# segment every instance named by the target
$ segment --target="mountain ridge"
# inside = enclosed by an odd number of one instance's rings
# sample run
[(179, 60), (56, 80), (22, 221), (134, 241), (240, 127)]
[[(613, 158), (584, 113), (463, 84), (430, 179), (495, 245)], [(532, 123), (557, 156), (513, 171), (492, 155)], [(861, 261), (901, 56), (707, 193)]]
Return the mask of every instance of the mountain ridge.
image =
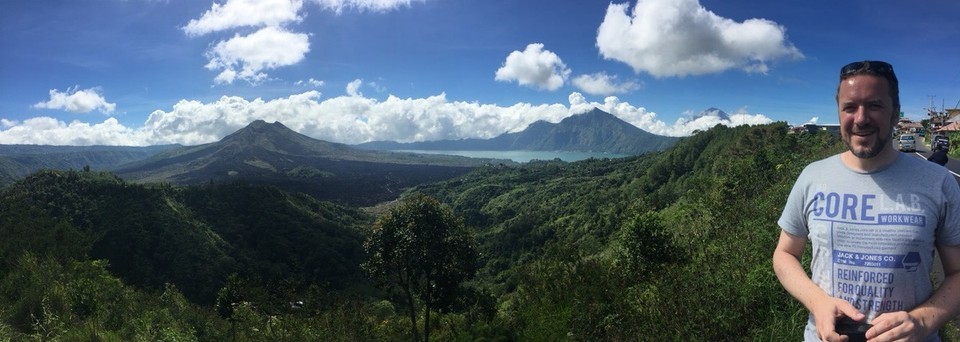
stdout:
[(395, 198), (403, 189), (419, 184), (436, 181), (464, 174), (477, 167), (490, 163), (514, 164), (507, 160), (467, 158), (466, 157), (363, 150), (343, 144), (314, 139), (294, 131), (278, 122), (268, 123), (262, 120), (257, 120), (216, 142), (166, 151), (147, 159), (119, 167), (115, 171), (121, 178), (140, 183), (198, 184), (212, 182), (240, 182), (274, 185), (289, 191), (303, 192), (323, 200), (329, 200), (356, 205), (370, 205)]
[(15, 144), (0, 144), (0, 186), (9, 184), (41, 169), (79, 170), (87, 168), (94, 170), (110, 170), (119, 165), (145, 159), (162, 152), (183, 146), (177, 145), (130, 146), (106, 146), (102, 145), (84, 146), (29, 145)]
[(479, 139), (475, 138), (404, 143), (392, 141), (376, 141), (353, 145), (359, 148), (374, 150), (476, 150), (501, 151), (519, 150), (552, 151), (602, 152), (618, 154), (637, 155), (649, 152), (662, 150), (674, 144), (679, 138), (656, 135), (645, 131), (607, 112), (595, 108), (590, 111), (565, 118), (558, 123), (551, 123), (541, 120), (531, 123), (523, 131), (503, 134), (490, 139)]

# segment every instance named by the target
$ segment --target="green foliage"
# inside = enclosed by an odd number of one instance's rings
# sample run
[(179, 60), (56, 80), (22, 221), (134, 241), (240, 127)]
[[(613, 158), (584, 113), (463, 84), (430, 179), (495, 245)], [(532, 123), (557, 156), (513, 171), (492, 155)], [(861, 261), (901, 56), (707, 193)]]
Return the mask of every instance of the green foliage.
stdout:
[(225, 285), (219, 290), (214, 307), (218, 315), (225, 319), (229, 319), (233, 317), (235, 308), (243, 302), (243, 297), (240, 292), (240, 287), (242, 287), (239, 278), (236, 274), (232, 274), (228, 279)]
[(0, 256), (9, 257), (24, 249), (61, 258), (81, 259), (87, 257), (109, 260), (109, 269), (130, 284), (155, 289), (161, 288), (167, 283), (175, 284), (189, 299), (197, 303), (212, 304), (228, 273), (238, 273), (249, 278), (260, 278), (266, 283), (292, 279), (303, 284), (316, 283), (335, 289), (353, 286), (363, 279), (359, 269), (363, 254), (359, 227), (369, 220), (358, 210), (316, 200), (306, 195), (285, 193), (275, 188), (235, 184), (182, 188), (163, 185), (150, 186), (129, 184), (107, 172), (41, 171), (0, 192), (0, 232), (11, 238), (0, 241)]
[[(761, 126), (729, 128), (720, 126), (680, 140), (672, 149), (639, 157), (575, 162), (543, 161), (516, 167), (489, 165), (445, 182), (421, 185), (375, 222), (359, 210), (268, 187), (232, 184), (185, 187), (128, 184), (108, 173), (77, 171), (41, 171), (2, 190), (0, 199), (0, 340), (201, 341), (364, 341), (411, 340), (411, 326), (430, 333), (427, 339), (447, 341), (582, 340), (799, 340), (807, 311), (781, 288), (772, 271), (769, 259), (778, 234), (776, 221), (795, 178), (807, 163), (838, 152), (844, 147), (831, 134), (789, 134), (784, 123)], [(378, 293), (362, 274), (361, 265), (383, 285), (398, 285)], [(945, 341), (960, 337), (956, 328), (943, 328)]]
[(376, 309), (346, 297), (341, 298), (315, 287), (302, 298), (310, 304), (298, 309), (275, 310), (278, 299), (270, 297), (262, 287), (234, 276), (227, 285), (233, 286), (239, 299), (228, 320), (220, 317), (211, 307), (202, 307), (189, 301), (175, 286), (168, 284), (159, 291), (147, 291), (126, 285), (107, 271), (107, 263), (101, 260), (59, 260), (49, 256), (37, 256), (26, 250), (8, 262), (0, 279), (0, 341), (48, 340), (85, 341), (352, 341), (387, 340), (400, 335), (392, 311), (376, 314)]
[(106, 263), (99, 261), (74, 261), (64, 265), (48, 257), (39, 258), (27, 252), (18, 258), (15, 266), (0, 282), (0, 305), (11, 309), (3, 312), (3, 322), (10, 325), (4, 332), (12, 339), (130, 341), (140, 340), (187, 341), (196, 340), (195, 333), (197, 329), (188, 320), (197, 309), (187, 302), (174, 288), (170, 288), (160, 296), (161, 301), (133, 292), (106, 271)]
[(948, 154), (953, 157), (957, 157), (960, 156), (960, 135), (956, 132), (951, 132), (946, 135), (949, 141), (949, 145)]
[(786, 125), (781, 123), (763, 126), (729, 128), (720, 126), (681, 140), (663, 153), (615, 160), (589, 160), (575, 163), (545, 162), (518, 168), (486, 168), (449, 182), (419, 187), (421, 191), (452, 204), (455, 211), (466, 213), (467, 225), (476, 230), (485, 265), (478, 280), (493, 289), (501, 301), (499, 315), (521, 339), (554, 340), (560, 339), (629, 340), (639, 336), (652, 340), (673, 340), (687, 335), (707, 340), (756, 339), (773, 340), (798, 339), (806, 314), (802, 307), (781, 289), (772, 272), (770, 256), (778, 231), (775, 223), (793, 181), (807, 163), (840, 151), (843, 146), (830, 134), (789, 134)]
[(0, 276), (4, 275), (6, 271), (13, 267), (13, 263), (24, 253), (28, 253), (57, 259), (61, 263), (84, 259), (90, 249), (94, 239), (91, 234), (78, 230), (65, 221), (57, 221), (44, 214), (42, 210), (32, 206), (18, 206), (14, 203), (0, 202), (0, 236), (5, 237), (0, 240)]
[(619, 244), (614, 246), (616, 253), (616, 262), (624, 271), (633, 276), (641, 279), (659, 271), (663, 265), (677, 261), (683, 256), (682, 252), (675, 247), (669, 233), (656, 212), (646, 212), (636, 214), (625, 221), (618, 238)]
[(364, 245), (370, 258), (362, 265), (378, 283), (398, 298), (398, 302), (407, 307), (415, 339), (420, 339), (416, 319), (418, 312), (416, 300), (421, 301), (424, 309), (424, 341), (428, 341), (431, 329), (430, 314), (433, 310), (444, 311), (449, 310), (458, 296), (461, 283), (475, 276), (477, 265), (477, 255), (473, 245), (473, 237), (464, 227), (462, 221), (433, 198), (417, 194), (405, 198), (400, 205), (378, 219)]
[(614, 267), (606, 260), (595, 257), (584, 258), (575, 249), (559, 245), (553, 245), (546, 253), (548, 257), (523, 266), (517, 291), (511, 296), (512, 300), (507, 316), (512, 318), (511, 325), (520, 340), (554, 341), (559, 340), (633, 340), (635, 336), (623, 330), (623, 325), (629, 323), (632, 309), (622, 298), (622, 290), (628, 286), (627, 274)]
[(238, 265), (233, 271), (246, 278), (257, 278), (266, 283), (284, 281), (292, 278), (305, 283), (314, 283), (333, 288), (343, 288), (357, 283), (361, 277), (359, 265), (363, 258), (361, 227), (369, 222), (367, 217), (358, 210), (326, 202), (317, 201), (307, 195), (287, 193), (276, 188), (244, 185), (240, 183), (186, 188), (177, 194), (185, 207), (200, 221), (208, 224), (213, 234), (231, 247), (228, 254)]

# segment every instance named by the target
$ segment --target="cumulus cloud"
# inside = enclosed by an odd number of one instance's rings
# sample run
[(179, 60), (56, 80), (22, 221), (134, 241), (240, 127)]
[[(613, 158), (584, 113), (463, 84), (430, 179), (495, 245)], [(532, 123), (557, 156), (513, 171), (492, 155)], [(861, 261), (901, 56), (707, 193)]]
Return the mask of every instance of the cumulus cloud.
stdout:
[(759, 125), (772, 123), (774, 121), (761, 114), (738, 113), (730, 115), (728, 120), (714, 115), (709, 115), (692, 118), (680, 118), (674, 123), (672, 133), (678, 136), (688, 136), (700, 131), (705, 131), (717, 125), (729, 126), (754, 125)]
[(640, 88), (640, 84), (635, 81), (629, 81), (618, 83), (616, 75), (609, 75), (605, 73), (593, 73), (595, 74), (580, 75), (572, 79), (573, 85), (585, 92), (592, 95), (606, 95), (627, 93)]
[(508, 82), (516, 81), (521, 85), (547, 90), (555, 90), (563, 86), (571, 72), (562, 61), (559, 56), (548, 50), (544, 50), (544, 45), (539, 43), (528, 44), (523, 52), (519, 51), (514, 51), (509, 54), (501, 67), (496, 71), (495, 80)]
[(93, 124), (76, 121), (68, 123), (49, 117), (37, 117), (18, 122), (3, 120), (4, 129), (0, 131), (0, 144), (32, 144), (55, 145), (76, 145), (80, 146), (95, 145), (147, 145), (150, 143), (144, 137), (143, 132), (125, 127), (114, 118), (109, 118), (102, 122)]
[(192, 19), (181, 29), (190, 36), (197, 36), (219, 31), (242, 27), (279, 26), (291, 22), (303, 20), (298, 14), (303, 4), (302, 0), (228, 0), (223, 4), (213, 3), (212, 7), (198, 19)]
[(303, 60), (310, 48), (307, 34), (289, 32), (284, 29), (276, 27), (265, 27), (247, 36), (236, 35), (231, 39), (219, 42), (206, 53), (210, 61), (205, 67), (211, 70), (222, 70), (220, 74), (216, 77), (215, 82), (229, 84), (240, 78), (255, 85), (268, 77), (263, 71), (296, 64)]
[(361, 92), (359, 90), (360, 86), (362, 86), (362, 80), (360, 79), (355, 79), (355, 80), (348, 83), (345, 90), (348, 95), (352, 97), (358, 97), (363, 96)]
[(733, 68), (738, 68), (748, 72), (766, 73), (769, 68), (767, 63), (780, 59), (798, 59), (803, 57), (802, 53), (787, 40), (785, 27), (767, 19), (750, 19), (740, 22), (719, 16), (701, 6), (698, 0), (638, 0), (632, 12), (628, 14), (629, 3), (609, 4), (604, 20), (598, 28), (596, 45), (603, 57), (628, 64), (637, 72), (646, 72), (656, 77), (665, 77), (708, 74), (721, 72)]
[(402, 7), (408, 7), (415, 2), (424, 2), (424, 0), (312, 0), (325, 9), (334, 11), (338, 14), (342, 13), (344, 9), (354, 9), (358, 11), (385, 12)]
[(238, 97), (223, 97), (214, 102), (180, 101), (169, 111), (156, 111), (151, 114), (142, 131), (150, 133), (151, 144), (178, 143), (191, 145), (215, 141), (257, 119), (269, 122), (278, 121), (299, 132), (318, 139), (351, 144), (374, 140), (416, 141), (471, 138), (490, 138), (508, 131), (519, 131), (538, 119), (556, 122), (571, 114), (567, 107), (559, 104), (545, 105), (518, 104), (508, 107), (447, 100), (446, 95), (441, 94), (424, 98), (400, 98), (392, 95), (382, 101), (355, 95), (334, 97), (321, 101), (319, 92), (311, 91), (269, 101), (260, 99), (248, 100)]
[(232, 84), (236, 79), (244, 80), (252, 84), (258, 84), (269, 76), (263, 71), (296, 64), (303, 60), (310, 47), (307, 34), (291, 32), (282, 27), (288, 23), (301, 21), (300, 12), (303, 6), (303, 0), (229, 0), (222, 4), (214, 3), (211, 8), (198, 19), (192, 19), (181, 29), (189, 36), (198, 36), (214, 32), (245, 27), (255, 27), (260, 28), (255, 32), (244, 37), (236, 33), (232, 39), (217, 42), (205, 53), (210, 62), (204, 66), (210, 70), (221, 70), (214, 80), (218, 84)]
[(15, 120), (4, 119), (0, 119), (0, 128), (4, 129), (8, 129), (13, 127), (20, 124), (19, 123), (19, 122)]
[[(308, 34), (290, 31), (285, 25), (302, 21), (304, 17), (300, 14), (303, 9), (304, 0), (227, 0), (222, 3), (215, 3), (197, 19), (191, 19), (182, 29), (185, 34), (192, 37), (201, 36), (211, 33), (248, 27), (258, 29), (255, 33), (243, 36), (238, 33), (231, 39), (218, 42), (205, 53), (209, 61), (205, 66), (207, 69), (220, 71), (213, 81), (217, 84), (231, 84), (237, 80), (244, 80), (255, 86), (268, 78), (267, 70), (293, 65), (302, 61), (310, 50)], [(345, 9), (355, 9), (359, 11), (386, 12), (397, 8), (410, 6), (415, 2), (421, 2), (425, 0), (306, 0), (318, 5), (325, 10), (331, 10), (339, 14)]]
[(86, 113), (94, 110), (98, 110), (102, 113), (109, 114), (114, 111), (116, 104), (107, 102), (105, 98), (100, 93), (100, 88), (90, 88), (78, 91), (78, 87), (68, 88), (64, 93), (56, 89), (49, 90), (50, 99), (45, 102), (40, 102), (33, 105), (34, 108), (53, 109), (60, 109), (75, 113)]
[(319, 91), (309, 91), (267, 101), (259, 98), (251, 100), (233, 96), (225, 96), (211, 102), (181, 100), (168, 111), (155, 110), (140, 128), (125, 127), (112, 118), (93, 124), (76, 121), (69, 123), (46, 117), (29, 119), (24, 121), (0, 120), (0, 144), (118, 145), (150, 145), (175, 143), (193, 145), (214, 142), (258, 119), (269, 122), (278, 121), (298, 132), (317, 139), (352, 144), (376, 140), (391, 140), (403, 142), (474, 138), (491, 138), (504, 133), (521, 131), (534, 122), (540, 120), (556, 123), (569, 116), (598, 108), (651, 133), (668, 136), (686, 136), (698, 130), (705, 130), (717, 125), (765, 124), (773, 121), (760, 114), (738, 113), (725, 120), (715, 116), (680, 119), (670, 125), (657, 118), (656, 113), (620, 100), (615, 96), (607, 96), (602, 102), (590, 101), (578, 91), (569, 95), (568, 104), (539, 104), (519, 103), (507, 106), (448, 100), (444, 93), (424, 98), (400, 98), (393, 95), (381, 100), (360, 96), (340, 96), (321, 100)]

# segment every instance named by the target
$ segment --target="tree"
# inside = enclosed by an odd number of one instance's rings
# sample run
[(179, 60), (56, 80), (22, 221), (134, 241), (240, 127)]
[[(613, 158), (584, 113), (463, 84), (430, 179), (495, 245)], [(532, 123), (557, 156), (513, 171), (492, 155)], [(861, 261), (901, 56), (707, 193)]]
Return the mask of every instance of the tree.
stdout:
[(415, 194), (405, 199), (396, 207), (376, 220), (371, 233), (364, 246), (370, 258), (362, 266), (383, 288), (400, 299), (398, 304), (403, 304), (407, 307), (415, 340), (421, 339), (417, 325), (417, 299), (422, 302), (424, 313), (424, 329), (423, 341), (429, 341), (431, 310), (443, 311), (449, 308), (458, 295), (461, 283), (475, 276), (478, 266), (478, 257), (472, 235), (465, 227), (461, 218), (455, 216), (450, 209), (441, 205), (437, 200), (422, 194)]
[(638, 279), (643, 279), (663, 265), (679, 260), (682, 256), (673, 244), (669, 233), (656, 212), (649, 211), (641, 213), (637, 213), (628, 218), (621, 229), (618, 241), (620, 246), (617, 250), (617, 258), (627, 272), (631, 273)]

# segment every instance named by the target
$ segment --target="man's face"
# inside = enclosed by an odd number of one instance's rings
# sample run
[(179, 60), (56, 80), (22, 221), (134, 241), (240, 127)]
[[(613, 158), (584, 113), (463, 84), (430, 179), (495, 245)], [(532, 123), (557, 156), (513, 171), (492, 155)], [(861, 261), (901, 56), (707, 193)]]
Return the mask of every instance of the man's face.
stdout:
[(898, 118), (888, 91), (888, 84), (885, 79), (871, 75), (856, 75), (841, 81), (837, 97), (840, 127), (842, 139), (852, 153), (859, 158), (867, 159), (875, 157), (886, 148), (891, 148), (892, 132)]

